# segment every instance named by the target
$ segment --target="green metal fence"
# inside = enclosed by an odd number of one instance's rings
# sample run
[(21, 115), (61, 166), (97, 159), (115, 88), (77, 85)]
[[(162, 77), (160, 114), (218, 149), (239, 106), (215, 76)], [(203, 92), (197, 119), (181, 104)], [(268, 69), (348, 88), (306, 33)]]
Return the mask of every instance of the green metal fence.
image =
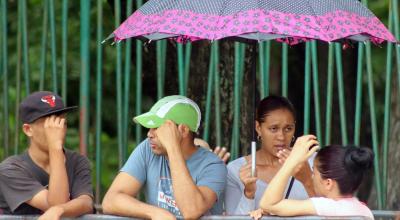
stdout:
[[(142, 128), (129, 122), (131, 117), (141, 113), (144, 107), (146, 90), (143, 86), (144, 74), (154, 74), (143, 72), (144, 58), (148, 53), (142, 41), (131, 40), (113, 45), (100, 43), (126, 16), (144, 3), (140, 0), (115, 1), (113, 6), (102, 0), (76, 2), (65, 0), (59, 2), (52, 0), (32, 1), (22, 0), (14, 1), (0, 0), (0, 65), (2, 85), (1, 96), (2, 143), (1, 154), (2, 158), (22, 151), (21, 135), (17, 109), (19, 101), (28, 93), (38, 89), (52, 90), (62, 95), (69, 103), (78, 104), (78, 92), (71, 89), (73, 82), (79, 82), (79, 114), (79, 140), (80, 152), (91, 157), (95, 168), (96, 202), (100, 201), (103, 190), (101, 184), (104, 166), (110, 158), (104, 153), (106, 149), (118, 149), (118, 166), (123, 164), (134, 145), (144, 138)], [(304, 44), (304, 91), (294, 91), (288, 86), (291, 76), (289, 72), (291, 49), (288, 45), (267, 41), (258, 43), (258, 86), (260, 96), (264, 97), (271, 93), (273, 85), (280, 87), (280, 93), (285, 96), (296, 93), (303, 93), (303, 126), (298, 126), (301, 133), (316, 133), (321, 143), (331, 144), (333, 129), (340, 127), (341, 144), (363, 144), (360, 137), (364, 134), (371, 134), (370, 143), (377, 157), (374, 163), (374, 178), (377, 195), (377, 208), (386, 208), (388, 155), (390, 132), (391, 109), (400, 101), (400, 46), (392, 44), (383, 45), (379, 50), (387, 50), (385, 61), (379, 67), (379, 71), (385, 72), (384, 83), (384, 95), (375, 97), (376, 70), (372, 66), (373, 53), (371, 43), (359, 43), (352, 50), (357, 50), (356, 79), (354, 83), (354, 115), (348, 115), (347, 99), (343, 69), (342, 46), (338, 43), (330, 43), (326, 52), (319, 50), (321, 43), (313, 41)], [(216, 40), (210, 44), (209, 55), (207, 89), (204, 93), (205, 102), (202, 106), (204, 117), (202, 136), (206, 141), (214, 141), (213, 145), (222, 145), (224, 136), (229, 136), (229, 143), (223, 142), (229, 148), (233, 159), (238, 157), (243, 151), (239, 149), (247, 144), (240, 140), (241, 125), (243, 120), (241, 107), (244, 95), (243, 90), (247, 51), (245, 44), (232, 42), (234, 49), (234, 67), (232, 71), (233, 93), (232, 103), (233, 115), (229, 135), (222, 132), (222, 124), (221, 105), (227, 100), (221, 100), (220, 54), (221, 44)], [(154, 84), (157, 91), (153, 100), (164, 96), (166, 85), (166, 65), (169, 55), (176, 54), (177, 76), (180, 94), (188, 95), (192, 51), (197, 47), (191, 44), (172, 44), (164, 40), (155, 43), (155, 51), (154, 60), (156, 80)], [(388, 4), (388, 28), (400, 39), (398, 4), (397, 0), (386, 0)], [(104, 140), (107, 124), (103, 123), (105, 115), (111, 114), (115, 112), (114, 122), (117, 132), (108, 135), (116, 138), (116, 145), (105, 145)], [(271, 69), (275, 67), (279, 67), (281, 72), (279, 81), (271, 81)], [(280, 62), (272, 62), (272, 47), (280, 48)], [(115, 95), (114, 104), (105, 103), (105, 92), (114, 91)], [(339, 123), (335, 124), (332, 119), (335, 107), (339, 107)], [(362, 127), (362, 116), (366, 112), (371, 116), (366, 127)], [(78, 31), (72, 24), (79, 24), (79, 42), (70, 40), (77, 38), (71, 29)], [(377, 99), (383, 100), (383, 114), (377, 111)], [(105, 88), (104, 83), (109, 80), (115, 81), (114, 88)], [(322, 61), (327, 63), (327, 70), (321, 72), (319, 65)], [(354, 124), (353, 133), (349, 133), (349, 124)], [(33, 14), (40, 11), (40, 22)], [(338, 98), (338, 106), (334, 106), (334, 97)], [(68, 59), (70, 53), (76, 54), (73, 58)], [(326, 98), (322, 98), (321, 94), (326, 94)], [(75, 52), (79, 45), (80, 52)]]

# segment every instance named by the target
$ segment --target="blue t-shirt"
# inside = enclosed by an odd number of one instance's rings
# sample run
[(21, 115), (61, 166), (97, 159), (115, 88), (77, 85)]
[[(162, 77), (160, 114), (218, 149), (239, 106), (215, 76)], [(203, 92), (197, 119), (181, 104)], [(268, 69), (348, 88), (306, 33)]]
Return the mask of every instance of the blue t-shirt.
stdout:
[[(122, 168), (120, 172), (125, 172), (132, 176), (144, 185), (145, 189), (146, 202), (152, 205), (160, 207), (165, 209), (177, 216), (181, 216), (180, 211), (175, 201), (172, 185), (172, 180), (170, 172), (169, 162), (165, 156), (161, 155), (157, 155), (152, 152), (148, 139), (146, 139), (136, 147), (136, 148), (131, 154), (128, 160)], [(222, 195), (225, 187), (226, 181), (227, 170), (224, 162), (213, 153), (199, 146), (197, 150), (186, 162), (186, 164), (194, 183), (198, 186), (206, 186), (215, 192), (217, 196), (217, 201), (209, 212), (204, 214), (218, 215), (222, 214)]]

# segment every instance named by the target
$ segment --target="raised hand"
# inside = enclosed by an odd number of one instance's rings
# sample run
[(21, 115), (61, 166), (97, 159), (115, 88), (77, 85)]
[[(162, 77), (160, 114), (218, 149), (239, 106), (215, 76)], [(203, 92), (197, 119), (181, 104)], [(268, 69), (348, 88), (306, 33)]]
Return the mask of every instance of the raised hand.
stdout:
[(49, 149), (62, 149), (63, 147), (66, 131), (67, 126), (66, 125), (66, 121), (65, 116), (60, 116), (52, 115), (48, 117), (47, 117), (44, 122), (44, 131)]
[(172, 147), (177, 147), (181, 143), (182, 137), (177, 125), (173, 122), (171, 120), (167, 120), (164, 124), (157, 128), (156, 133), (158, 139), (162, 145), (166, 148), (167, 152)]
[[(251, 160), (249, 160), (248, 163), (242, 166), (239, 171), (239, 177), (241, 181), (244, 185), (245, 186), (244, 193), (246, 197), (250, 199), (254, 199), (256, 188), (257, 174), (253, 177), (251, 175)], [(257, 173), (257, 169), (256, 168), (256, 173)]]
[(298, 138), (297, 139), (295, 143), (289, 156), (286, 160), (287, 161), (291, 160), (290, 161), (294, 163), (299, 164), (306, 162), (310, 156), (311, 157), (319, 148), (319, 143), (314, 135), (305, 135)]
[(216, 146), (213, 152), (225, 163), (227, 162), (230, 157), (230, 154), (225, 147)]

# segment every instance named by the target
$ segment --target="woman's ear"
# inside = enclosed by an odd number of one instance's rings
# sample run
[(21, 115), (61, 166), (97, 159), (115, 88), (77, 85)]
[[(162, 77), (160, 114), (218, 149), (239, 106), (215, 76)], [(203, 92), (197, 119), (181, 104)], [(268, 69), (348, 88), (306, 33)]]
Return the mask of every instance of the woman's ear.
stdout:
[(31, 137), (32, 137), (33, 133), (32, 130), (32, 126), (30, 124), (26, 124), (26, 123), (22, 125), (22, 129), (26, 136)]
[(256, 119), (255, 124), (256, 128), (255, 128), (258, 135), (259, 136), (261, 136), (261, 125)]
[(333, 179), (327, 178), (328, 179), (324, 179), (324, 186), (327, 191), (331, 192), (334, 188), (336, 184), (336, 183)]

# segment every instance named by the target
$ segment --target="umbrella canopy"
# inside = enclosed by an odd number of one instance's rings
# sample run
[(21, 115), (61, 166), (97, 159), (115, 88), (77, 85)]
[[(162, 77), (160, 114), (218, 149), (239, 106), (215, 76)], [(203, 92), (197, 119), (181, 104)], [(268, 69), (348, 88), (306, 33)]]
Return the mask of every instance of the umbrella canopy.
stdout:
[(149, 0), (112, 33), (116, 41), (133, 37), (154, 40), (169, 38), (175, 38), (179, 41), (193, 41), (201, 39), (216, 40), (224, 38), (242, 38), (260, 41), (274, 39), (280, 40), (290, 44), (294, 44), (312, 39), (330, 42), (345, 39), (360, 41), (371, 41), (375, 43), (386, 41), (397, 42), (394, 37), (372, 12), (357, 0), (293, 0), (289, 1), (275, 0), (249, 0), (243, 1), (235, 0)]

